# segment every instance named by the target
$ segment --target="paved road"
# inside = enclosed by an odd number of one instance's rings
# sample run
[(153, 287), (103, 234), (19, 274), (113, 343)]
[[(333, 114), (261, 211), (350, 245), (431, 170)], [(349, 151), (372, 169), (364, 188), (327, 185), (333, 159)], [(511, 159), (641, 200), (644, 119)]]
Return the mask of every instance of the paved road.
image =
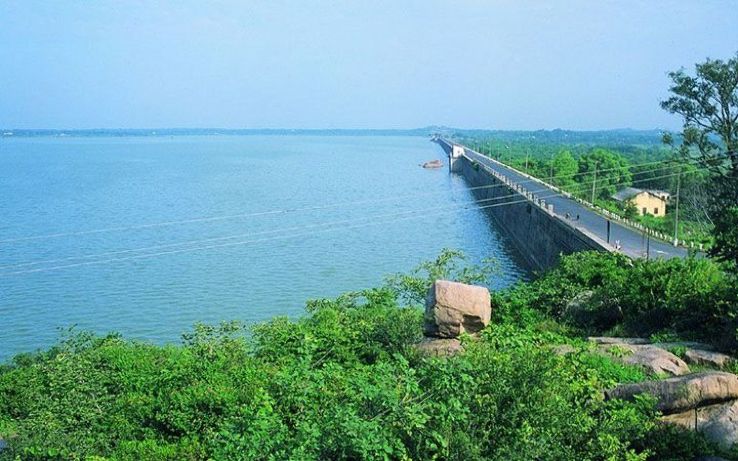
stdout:
[[(591, 210), (573, 199), (558, 195), (556, 191), (541, 183), (534, 181), (514, 170), (470, 149), (464, 148), (468, 157), (506, 176), (511, 180), (520, 184), (526, 189), (544, 199), (547, 204), (553, 204), (555, 214), (566, 221), (567, 212), (573, 219), (567, 220), (576, 227), (581, 228), (599, 237), (602, 241), (607, 241), (607, 223), (608, 219)], [(611, 221), (610, 243), (614, 245), (616, 241), (620, 242), (621, 247), (620, 251), (631, 257), (645, 257), (647, 246), (649, 250), (649, 258), (658, 258), (687, 257), (688, 250), (651, 238), (649, 244), (641, 232), (621, 225), (615, 221)], [(574, 218), (579, 214), (579, 221)]]

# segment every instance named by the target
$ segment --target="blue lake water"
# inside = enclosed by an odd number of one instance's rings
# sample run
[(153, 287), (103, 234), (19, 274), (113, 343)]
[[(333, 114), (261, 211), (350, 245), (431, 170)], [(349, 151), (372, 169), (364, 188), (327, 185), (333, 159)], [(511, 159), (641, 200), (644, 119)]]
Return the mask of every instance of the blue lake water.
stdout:
[(357, 136), (177, 136), (173, 137), (68, 137), (0, 138), (0, 362), (19, 352), (47, 347), (59, 339), (59, 329), (72, 326), (102, 332), (117, 331), (130, 338), (160, 342), (175, 341), (196, 322), (218, 322), (223, 320), (262, 321), (276, 315), (301, 316), (306, 300), (378, 285), (386, 274), (405, 271), (437, 255), (444, 246), (463, 250), (473, 262), (494, 256), (502, 269), (492, 282), (492, 288), (507, 286), (525, 275), (512, 248), (496, 230), (483, 210), (462, 207), (474, 200), (463, 179), (448, 174), (447, 169), (423, 170), (418, 164), (443, 156), (438, 146), (421, 137)]

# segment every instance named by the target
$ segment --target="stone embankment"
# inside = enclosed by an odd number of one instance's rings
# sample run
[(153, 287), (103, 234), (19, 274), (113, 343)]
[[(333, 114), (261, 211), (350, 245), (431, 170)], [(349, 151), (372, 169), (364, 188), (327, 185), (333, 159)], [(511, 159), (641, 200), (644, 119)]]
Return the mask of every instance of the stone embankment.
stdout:
[(424, 325), (424, 340), (417, 346), (420, 351), (431, 355), (446, 356), (455, 354), (463, 351), (463, 347), (458, 338), (462, 333), (476, 334), (488, 325), (491, 317), (490, 293), (487, 288), (438, 279), (429, 290), (426, 301)]
[[(606, 392), (604, 397), (631, 400), (638, 395), (646, 394), (655, 397), (656, 407), (662, 414), (661, 421), (703, 433), (707, 438), (726, 448), (734, 446), (738, 441), (738, 376), (722, 370), (734, 360), (731, 356), (714, 351), (709, 345), (693, 342), (674, 342), (652, 343), (642, 338), (591, 337), (590, 341), (596, 344), (598, 350), (624, 363), (639, 366), (657, 376), (672, 376), (668, 378), (620, 385)], [(702, 371), (694, 373), (691, 367)]]

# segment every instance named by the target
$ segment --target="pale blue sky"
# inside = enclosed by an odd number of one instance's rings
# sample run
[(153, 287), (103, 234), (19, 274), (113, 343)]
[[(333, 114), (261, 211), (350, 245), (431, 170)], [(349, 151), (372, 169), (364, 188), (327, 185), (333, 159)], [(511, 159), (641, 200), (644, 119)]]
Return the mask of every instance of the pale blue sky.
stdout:
[(259, 128), (409, 128), (437, 124), (468, 128), (533, 129), (678, 128), (678, 119), (662, 112), (658, 105), (668, 86), (666, 72), (710, 57), (727, 59), (738, 51), (738, 1), (712, 0), (688, 1), (464, 1), (301, 1), (60, 1), (0, 0), (0, 128), (190, 127)]

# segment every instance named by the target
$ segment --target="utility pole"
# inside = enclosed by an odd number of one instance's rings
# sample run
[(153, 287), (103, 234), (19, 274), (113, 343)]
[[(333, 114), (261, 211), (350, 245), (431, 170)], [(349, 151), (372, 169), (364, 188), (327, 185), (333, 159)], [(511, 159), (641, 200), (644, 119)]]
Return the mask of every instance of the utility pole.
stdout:
[(553, 184), (554, 168), (553, 155), (551, 158), (550, 177), (549, 183), (552, 184)]
[(526, 155), (525, 170), (527, 174), (528, 168), (528, 163), (529, 155), (529, 151)]
[(674, 230), (674, 240), (673, 245), (676, 246), (678, 245), (678, 236), (679, 214), (679, 198), (680, 194), (681, 170), (681, 165), (679, 165), (678, 168), (677, 178), (676, 197), (675, 215)]
[(592, 191), (591, 203), (594, 204), (595, 200), (596, 187), (597, 171), (597, 164), (595, 161), (594, 169), (594, 173)]

